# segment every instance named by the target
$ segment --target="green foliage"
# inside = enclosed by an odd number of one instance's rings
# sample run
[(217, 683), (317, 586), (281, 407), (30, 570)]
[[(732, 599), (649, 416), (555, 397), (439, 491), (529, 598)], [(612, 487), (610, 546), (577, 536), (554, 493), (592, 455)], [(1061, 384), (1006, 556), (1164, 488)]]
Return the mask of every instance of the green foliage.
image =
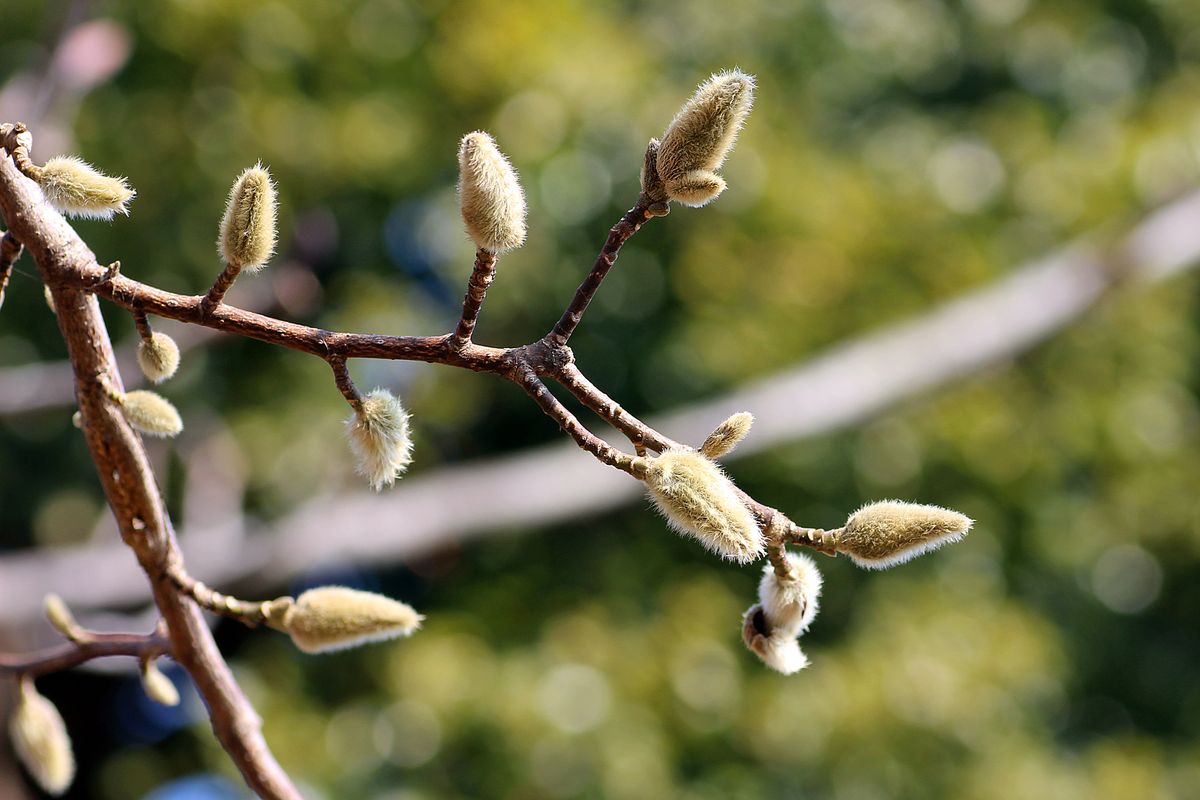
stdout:
[[(286, 317), (336, 328), (439, 334), (455, 319), (474, 249), (461, 230), (454, 192), (457, 139), (476, 128), (493, 132), (521, 175), (529, 206), (527, 246), (507, 256), (475, 336), (480, 343), (515, 343), (541, 336), (562, 310), (611, 224), (636, 197), (643, 149), (702, 78), (731, 64), (757, 76), (756, 108), (722, 173), (730, 188), (706, 210), (680, 209), (638, 234), (598, 296), (572, 345), (595, 382), (637, 414), (681, 404), (796, 363), (823, 347), (981, 285), (1083, 233), (1129, 221), (1200, 178), (1195, 98), (1200, 87), (1200, 15), (1188, 0), (1093, 3), (1010, 0), (825, 0), (819, 3), (629, 3), (175, 2), (106, 4), (104, 9), (134, 36), (132, 62), (85, 98), (73, 128), (81, 155), (138, 189), (130, 218), (78, 226), (102, 261), (121, 258), (124, 273), (179, 292), (200, 293), (221, 268), (211, 244), (230, 178), (260, 157), (279, 184), (281, 249), (263, 280), (280, 287)], [(739, 644), (740, 614), (753, 600), (757, 572), (713, 563), (642, 508), (447, 554), (389, 576), (429, 619), (421, 634), (393, 646), (305, 661), (280, 636), (253, 634), (236, 660), (284, 766), (323, 796), (402, 800), (457, 797), (768, 798), (791, 796), (1146, 798), (1181, 796), (1200, 783), (1200, 644), (1197, 640), (1200, 450), (1198, 278), (1189, 275), (1154, 289), (1126, 289), (1070, 330), (1034, 351), (844, 432), (777, 448), (731, 466), (740, 487), (807, 524), (833, 528), (865, 501), (894, 495), (960, 509), (977, 523), (963, 543), (882, 576), (826, 559), (823, 611), (803, 645), (814, 665), (789, 679), (767, 671)], [(188, 354), (170, 392), (186, 419), (224, 418), (248, 467), (248, 515), (273, 518), (325, 487), (355, 486), (349, 455), (334, 445), (345, 408), (323, 364), (251, 342), (221, 340)], [(558, 437), (528, 400), (485, 378), (420, 365), (354, 364), (359, 383), (401, 385), (421, 456), (412, 472)], [(0, 474), (24, 476), (0, 487), (3, 546), (84, 538), (101, 510), (94, 477), (67, 410), (0, 420)], [(204, 723), (160, 748), (118, 750), (92, 784), (101, 797), (128, 797), (124, 774), (141, 787), (203, 767), (229, 770)], [(0, 366), (64, 357), (35, 280), (15, 275), (0, 320)], [(23, 5), (5, 27), (4, 77), (33, 64), (52, 27)], [(109, 315), (117, 339), (136, 336), (127, 316)]]

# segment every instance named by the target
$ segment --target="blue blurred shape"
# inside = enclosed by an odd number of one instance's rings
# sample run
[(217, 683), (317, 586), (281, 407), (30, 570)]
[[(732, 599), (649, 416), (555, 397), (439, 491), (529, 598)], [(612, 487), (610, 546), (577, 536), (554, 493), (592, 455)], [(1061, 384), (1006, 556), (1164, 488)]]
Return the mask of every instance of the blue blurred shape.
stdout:
[(166, 784), (145, 795), (142, 800), (245, 800), (249, 795), (227, 779), (212, 774), (200, 774), (186, 777)]

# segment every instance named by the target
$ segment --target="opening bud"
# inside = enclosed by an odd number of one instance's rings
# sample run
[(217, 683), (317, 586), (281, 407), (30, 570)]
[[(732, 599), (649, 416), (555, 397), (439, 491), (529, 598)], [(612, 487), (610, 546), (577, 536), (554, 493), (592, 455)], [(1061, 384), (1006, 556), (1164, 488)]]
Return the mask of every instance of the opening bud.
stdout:
[(367, 478), (372, 488), (377, 491), (392, 484), (411, 462), (412, 441), (410, 436), (409, 415), (404, 409), (400, 400), (385, 389), (377, 388), (362, 399), (360, 408), (347, 420), (346, 427), (349, 443), (357, 461), (357, 472)]
[(645, 478), (650, 497), (672, 528), (695, 539), (714, 553), (739, 563), (748, 563), (762, 556), (764, 549), (763, 536), (753, 516), (739, 498), (733, 484), (716, 464), (700, 453), (690, 450), (672, 449), (646, 461)]
[(955, 511), (932, 505), (922, 505), (896, 500), (886, 500), (866, 505), (851, 515), (838, 537), (836, 547), (838, 552), (846, 554), (860, 567), (872, 569), (885, 569), (904, 562), (965, 536), (973, 523), (971, 519)]
[(787, 567), (787, 576), (781, 577), (772, 564), (765, 565), (758, 592), (759, 601), (768, 627), (774, 632), (779, 632), (795, 638), (806, 631), (817, 614), (822, 583), (822, 578), (815, 562), (810, 558), (800, 553), (788, 552), (785, 556)]
[(743, 640), (747, 648), (756, 655), (770, 668), (784, 675), (791, 675), (809, 666), (809, 660), (800, 647), (797, 637), (779, 629), (771, 629), (765, 618), (762, 606), (756, 604), (746, 612), (743, 622)]

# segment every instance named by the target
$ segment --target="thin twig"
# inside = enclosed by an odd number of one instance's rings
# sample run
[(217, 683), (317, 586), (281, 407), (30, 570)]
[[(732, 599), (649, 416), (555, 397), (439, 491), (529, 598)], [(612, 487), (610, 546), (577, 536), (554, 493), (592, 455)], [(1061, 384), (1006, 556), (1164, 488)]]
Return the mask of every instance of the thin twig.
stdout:
[(128, 656), (144, 659), (171, 652), (171, 642), (165, 636), (154, 634), (89, 633), (86, 639), (78, 642), (69, 642), (34, 652), (18, 655), (0, 653), (0, 672), (35, 677), (72, 668), (94, 659), (115, 656)]
[(461, 316), (452, 339), (452, 344), (460, 348), (470, 342), (487, 290), (495, 278), (497, 255), (481, 248), (477, 250), (473, 269), (464, 298)]
[(23, 250), (23, 245), (6, 230), (0, 240), (0, 308), (4, 304), (5, 292), (9, 282), (15, 262), (20, 256)]

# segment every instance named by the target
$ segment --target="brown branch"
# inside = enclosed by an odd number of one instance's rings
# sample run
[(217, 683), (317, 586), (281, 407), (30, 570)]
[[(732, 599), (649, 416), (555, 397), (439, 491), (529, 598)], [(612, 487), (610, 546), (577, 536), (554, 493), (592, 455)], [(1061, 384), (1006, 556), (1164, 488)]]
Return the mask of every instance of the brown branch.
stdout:
[(6, 230), (0, 240), (0, 308), (4, 304), (5, 291), (9, 282), (15, 262), (20, 256), (23, 250), (22, 244)]
[(0, 653), (0, 672), (36, 677), (54, 672), (66, 670), (95, 659), (116, 656), (128, 656), (145, 659), (172, 652), (170, 639), (157, 634), (143, 635), (139, 634), (89, 633), (78, 642), (68, 642), (31, 653), (16, 655)]
[(566, 345), (603, 280), (614, 264), (624, 243), (654, 215), (649, 211), (644, 198), (639, 198), (638, 202), (614, 225), (591, 270), (578, 288), (572, 301), (547, 337), (550, 342), (559, 346)]
[(468, 282), (468, 286), (464, 299), (461, 317), (452, 338), (452, 345), (460, 348), (470, 342), (487, 290), (495, 278), (497, 257), (495, 253), (479, 248), (477, 252), (473, 270)]
[[(104, 386), (123, 388), (107, 332), (95, 298), (70, 285), (73, 278), (79, 285), (98, 270), (95, 257), (65, 220), (48, 206), (35, 184), (20, 175), (9, 158), (0, 158), (0, 208), (9, 227), (30, 251), (54, 299), (57, 320), (75, 372), (76, 394), (83, 420), (85, 437), (103, 488), (125, 543), (131, 548), (149, 578), (156, 603), (168, 629), (174, 657), (191, 676), (208, 707), (213, 730), (247, 782), (262, 798), (296, 800), (301, 797), (268, 749), (261, 735), (261, 721), (237, 684), (215, 644), (198, 607), (162, 575), (165, 567), (182, 558), (139, 435), (131, 428)], [(97, 288), (111, 289), (119, 277)]]
[(350, 376), (345, 358), (336, 355), (328, 360), (335, 377), (335, 384), (344, 397), (355, 411), (361, 411), (362, 405), (362, 398)]
[(201, 307), (207, 311), (221, 304), (225, 295), (239, 276), (242, 268), (231, 264), (226, 264), (225, 268), (217, 277), (208, 291), (201, 301)]

